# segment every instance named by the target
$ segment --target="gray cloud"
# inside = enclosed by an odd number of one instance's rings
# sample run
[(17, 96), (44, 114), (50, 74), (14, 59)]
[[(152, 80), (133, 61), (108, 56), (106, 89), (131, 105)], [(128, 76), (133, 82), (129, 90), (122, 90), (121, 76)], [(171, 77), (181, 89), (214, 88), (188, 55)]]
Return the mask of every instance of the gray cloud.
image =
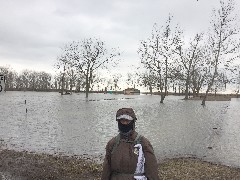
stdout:
[[(102, 39), (110, 47), (119, 47), (124, 53), (122, 58), (123, 62), (119, 66), (123, 67), (127, 64), (135, 64), (139, 62), (137, 51), (140, 40), (144, 39), (150, 35), (153, 24), (157, 23), (160, 25), (165, 22), (169, 14), (174, 15), (174, 22), (179, 24), (185, 31), (185, 37), (191, 37), (195, 33), (201, 31), (206, 30), (209, 24), (212, 8), (217, 6), (218, 0), (149, 0), (90, 0), (86, 1), (80, 0), (50, 0), (12, 0), (10, 1), (0, 0), (0, 66), (8, 64), (13, 66), (14, 69), (20, 70), (25, 67), (37, 70), (42, 70), (51, 71), (54, 61), (59, 54), (60, 48), (63, 44), (72, 41), (95, 36)], [(35, 64), (41, 64), (37, 68)]]

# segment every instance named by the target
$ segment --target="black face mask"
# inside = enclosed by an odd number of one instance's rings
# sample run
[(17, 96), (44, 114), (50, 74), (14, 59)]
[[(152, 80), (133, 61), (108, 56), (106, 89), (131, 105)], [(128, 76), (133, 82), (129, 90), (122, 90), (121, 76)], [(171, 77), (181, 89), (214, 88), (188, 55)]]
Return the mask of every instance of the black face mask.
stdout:
[(122, 124), (119, 120), (118, 122), (118, 127), (120, 132), (125, 133), (129, 132), (129, 131), (133, 130), (134, 121), (132, 121), (128, 124), (124, 125), (126, 124)]

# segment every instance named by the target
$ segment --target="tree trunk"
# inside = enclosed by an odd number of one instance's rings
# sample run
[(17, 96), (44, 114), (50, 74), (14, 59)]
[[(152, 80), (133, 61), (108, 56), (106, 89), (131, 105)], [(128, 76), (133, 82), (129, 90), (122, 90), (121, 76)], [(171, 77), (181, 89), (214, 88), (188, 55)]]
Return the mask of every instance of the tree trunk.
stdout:
[(88, 98), (89, 91), (91, 79), (91, 74), (92, 76), (91, 72), (92, 73), (90, 68), (90, 64), (88, 64), (87, 72), (85, 76), (86, 78), (86, 98)]
[(160, 103), (164, 103), (163, 102), (165, 98), (165, 95), (163, 94), (161, 94), (161, 98)]
[(73, 84), (72, 79), (70, 79), (70, 92), (72, 95), (72, 90)]
[(188, 70), (187, 77), (185, 87), (186, 88), (185, 91), (185, 98), (183, 99), (187, 100), (188, 99), (189, 91), (189, 85), (190, 77), (189, 72)]
[(199, 93), (201, 88), (199, 87), (197, 87), (196, 90), (196, 97), (199, 97)]
[(151, 96), (152, 94), (152, 86), (150, 84), (149, 88)]
[(184, 98), (186, 101), (188, 98), (188, 90), (189, 92), (188, 87), (188, 83), (186, 82), (185, 97)]
[(117, 87), (117, 84), (114, 84), (115, 92), (116, 95), (117, 93), (117, 89), (116, 91)]
[(210, 89), (211, 89), (212, 85), (211, 83), (208, 87), (206, 92), (203, 98), (202, 103), (201, 105), (205, 106), (206, 99)]
[(87, 74), (86, 79), (86, 98), (88, 98), (89, 90), (89, 78)]
[(61, 90), (61, 95), (63, 95), (64, 89), (64, 79), (65, 73), (63, 73), (62, 77)]
[(62, 95), (63, 95), (64, 87), (65, 75), (65, 71), (66, 69), (64, 64), (63, 70), (62, 81), (61, 94)]
[(204, 106), (205, 106), (205, 103), (207, 95), (205, 93), (205, 97), (204, 95), (201, 105)]
[(193, 97), (194, 97), (198, 96), (196, 94), (196, 89), (193, 89)]
[(168, 66), (167, 62), (168, 58), (166, 56), (165, 58), (165, 64), (166, 68), (165, 79), (165, 91), (164, 96), (161, 96), (161, 100), (160, 103), (163, 103), (163, 101), (167, 95), (167, 82), (168, 70)]
[(211, 82), (208, 86), (207, 90), (202, 101), (202, 104), (201, 105), (205, 106), (205, 102), (208, 94), (213, 84), (215, 78), (213, 77)]

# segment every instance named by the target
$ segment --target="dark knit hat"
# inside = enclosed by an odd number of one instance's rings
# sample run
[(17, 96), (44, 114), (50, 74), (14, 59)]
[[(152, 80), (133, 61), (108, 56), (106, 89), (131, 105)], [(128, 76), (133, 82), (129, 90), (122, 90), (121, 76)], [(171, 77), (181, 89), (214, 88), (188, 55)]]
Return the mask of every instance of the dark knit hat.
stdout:
[(136, 121), (137, 119), (133, 109), (131, 108), (122, 108), (118, 110), (116, 114), (116, 121), (120, 120), (121, 119), (132, 120)]

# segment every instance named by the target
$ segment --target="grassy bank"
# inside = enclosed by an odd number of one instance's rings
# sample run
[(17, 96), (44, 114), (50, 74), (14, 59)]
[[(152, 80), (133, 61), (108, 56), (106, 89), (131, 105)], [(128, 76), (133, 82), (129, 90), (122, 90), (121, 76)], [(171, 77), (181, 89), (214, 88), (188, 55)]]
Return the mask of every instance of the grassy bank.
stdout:
[(159, 165), (159, 174), (162, 180), (163, 179), (175, 179), (184, 180), (189, 179), (194, 180), (201, 180), (218, 179), (224, 180), (222, 179), (235, 180), (240, 179), (240, 169), (232, 167), (216, 164), (211, 163), (199, 160), (200, 159), (183, 158), (180, 158), (176, 159), (171, 159), (167, 160)]
[[(36, 179), (60, 179), (64, 180), (69, 179), (86, 179), (91, 180), (96, 179), (100, 179), (101, 174), (102, 170), (102, 165), (97, 164), (92, 161), (76, 157), (48, 155), (46, 154), (37, 154), (26, 152), (18, 152), (11, 150), (0, 150), (0, 170), (1, 174), (10, 174), (13, 179), (21, 179), (25, 180)], [(184, 179), (182, 180), (191, 179), (240, 179), (240, 169), (216, 164), (211, 163), (202, 161), (198, 159), (182, 158), (176, 159), (168, 159), (163, 162), (159, 164), (159, 176), (163, 179)]]

